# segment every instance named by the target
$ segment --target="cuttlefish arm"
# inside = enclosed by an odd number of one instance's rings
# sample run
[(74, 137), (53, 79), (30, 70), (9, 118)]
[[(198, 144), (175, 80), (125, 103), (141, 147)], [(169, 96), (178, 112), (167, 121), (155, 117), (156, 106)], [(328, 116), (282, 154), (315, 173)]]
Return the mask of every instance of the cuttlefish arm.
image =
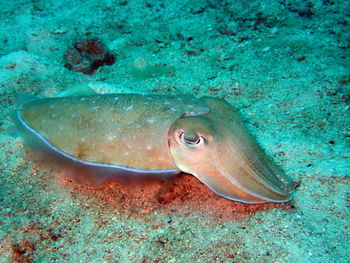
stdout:
[(186, 116), (175, 121), (169, 129), (169, 146), (173, 160), (177, 167), (184, 172), (192, 174), (209, 187), (214, 192), (226, 198), (247, 203), (280, 202), (285, 202), (291, 199), (294, 188), (294, 184), (286, 175), (265, 153), (245, 127), (240, 118), (231, 105), (224, 100), (215, 98), (205, 97), (200, 99), (211, 109), (210, 113), (198, 116)]

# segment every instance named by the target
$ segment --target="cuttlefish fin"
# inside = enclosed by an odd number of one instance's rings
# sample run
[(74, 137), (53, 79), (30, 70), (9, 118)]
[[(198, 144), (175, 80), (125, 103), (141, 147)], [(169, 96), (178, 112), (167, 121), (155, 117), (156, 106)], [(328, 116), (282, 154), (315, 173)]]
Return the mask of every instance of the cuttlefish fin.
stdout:
[[(77, 85), (68, 88), (62, 91), (56, 93), (54, 97), (62, 97), (77, 96), (81, 96), (96, 95), (97, 94), (93, 89), (88, 86), (84, 85)], [(45, 96), (41, 95), (35, 96), (25, 92), (18, 92), (16, 95), (16, 103), (17, 107), (21, 107), (20, 106), (31, 102), (42, 98), (46, 98)]]
[(67, 88), (67, 89), (57, 93), (55, 96), (56, 97), (62, 97), (77, 96), (81, 96), (96, 95), (97, 93), (90, 87), (86, 85), (78, 85)]
[(38, 98), (33, 95), (32, 95), (28, 93), (22, 92), (18, 92), (16, 95), (16, 105), (19, 109), (22, 105), (29, 103), (38, 99)]
[(200, 99), (211, 109), (210, 113), (199, 116), (186, 116), (175, 121), (169, 129), (169, 145), (173, 160), (177, 167), (183, 171), (191, 174), (195, 176), (212, 190), (218, 194), (227, 198), (247, 203), (260, 203), (268, 201), (275, 202), (285, 202), (290, 200), (294, 189), (294, 184), (276, 164), (271, 161), (253, 137), (251, 136), (232, 106), (223, 100), (207, 97)]
[(15, 125), (16, 126), (11, 126), (6, 129), (6, 134), (7, 134), (12, 137), (16, 137), (20, 135), (21, 135), (21, 130), (18, 128), (20, 124), (19, 124), (17, 116), (17, 110), (21, 109), (23, 104), (29, 103), (38, 99), (38, 98), (28, 93), (22, 92), (18, 92), (16, 95), (16, 109), (9, 112), (9, 115), (10, 117), (13, 121)]

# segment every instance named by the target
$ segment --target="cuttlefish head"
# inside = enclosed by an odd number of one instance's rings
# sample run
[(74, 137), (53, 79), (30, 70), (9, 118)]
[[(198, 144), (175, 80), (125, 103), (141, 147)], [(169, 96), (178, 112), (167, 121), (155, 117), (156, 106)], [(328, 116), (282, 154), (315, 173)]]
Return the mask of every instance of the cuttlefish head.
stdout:
[(269, 158), (248, 131), (231, 105), (224, 100), (215, 98), (205, 97), (200, 99), (211, 109), (209, 113), (197, 116), (185, 116), (176, 120), (169, 129), (169, 148), (175, 165), (182, 171), (195, 176), (217, 194), (229, 199), (246, 203), (281, 202), (290, 201), (294, 188), (294, 184), (278, 166)]

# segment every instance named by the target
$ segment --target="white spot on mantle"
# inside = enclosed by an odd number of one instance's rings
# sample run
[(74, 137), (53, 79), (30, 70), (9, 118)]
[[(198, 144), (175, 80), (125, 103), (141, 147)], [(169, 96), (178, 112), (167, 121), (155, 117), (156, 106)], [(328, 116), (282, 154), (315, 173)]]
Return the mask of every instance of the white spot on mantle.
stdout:
[(124, 107), (125, 112), (126, 111), (130, 111), (129, 110), (133, 109), (133, 107), (135, 106), (131, 105), (127, 107)]
[(152, 119), (147, 119), (146, 122), (150, 124), (153, 124), (157, 121), (155, 119), (151, 118)]

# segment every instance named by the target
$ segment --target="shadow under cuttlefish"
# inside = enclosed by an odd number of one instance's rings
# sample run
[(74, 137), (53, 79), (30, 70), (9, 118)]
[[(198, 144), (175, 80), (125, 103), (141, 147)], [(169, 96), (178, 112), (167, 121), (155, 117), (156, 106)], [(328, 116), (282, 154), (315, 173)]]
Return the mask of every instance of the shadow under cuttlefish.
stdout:
[[(26, 143), (27, 155), (35, 160), (35, 166), (44, 172), (52, 174), (54, 182), (61, 185), (63, 191), (67, 191), (72, 195), (79, 196), (81, 202), (87, 199), (95, 204), (98, 209), (116, 210), (121, 213), (126, 213), (132, 215), (151, 214), (156, 211), (164, 213), (201, 214), (215, 220), (244, 220), (259, 212), (271, 209), (281, 209), (287, 211), (292, 210), (293, 206), (289, 203), (275, 203), (247, 204), (227, 199), (216, 194), (212, 191), (195, 177), (189, 174), (183, 173), (161, 177), (147, 176), (143, 177), (125, 174), (125, 176), (115, 176), (113, 168), (109, 169), (94, 166), (90, 166), (75, 162), (51, 150), (44, 144), (38, 144), (37, 140), (33, 141), (26, 139)], [(50, 180), (47, 176), (43, 180)]]

